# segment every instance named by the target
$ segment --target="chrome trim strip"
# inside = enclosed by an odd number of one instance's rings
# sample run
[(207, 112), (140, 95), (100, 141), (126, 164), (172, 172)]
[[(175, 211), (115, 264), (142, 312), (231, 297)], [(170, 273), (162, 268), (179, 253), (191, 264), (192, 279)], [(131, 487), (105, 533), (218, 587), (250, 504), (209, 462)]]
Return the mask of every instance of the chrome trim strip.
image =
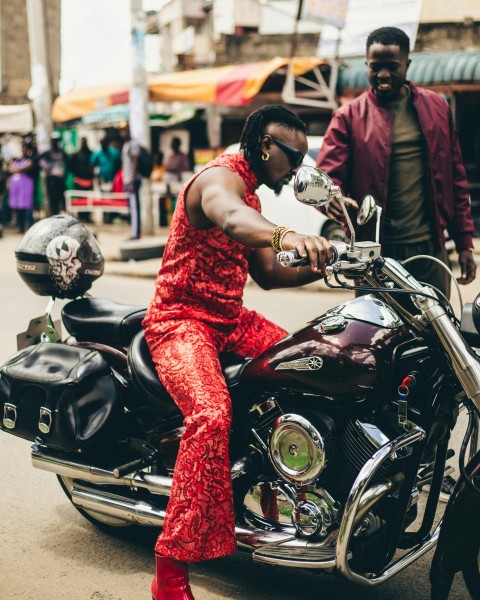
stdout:
[(323, 359), (321, 356), (317, 356), (309, 356), (302, 358), (279, 363), (275, 368), (275, 370), (285, 370), (308, 371), (315, 371), (321, 369), (323, 365)]
[(423, 543), (383, 571), (370, 577), (366, 577), (357, 573), (350, 569), (347, 556), (349, 543), (354, 527), (361, 500), (369, 482), (382, 463), (399, 450), (420, 441), (425, 438), (425, 431), (414, 425), (409, 432), (382, 446), (365, 464), (358, 475), (353, 485), (346, 503), (336, 547), (336, 561), (338, 572), (351, 581), (365, 585), (376, 585), (385, 581), (397, 573), (426, 552), (435, 545), (438, 537), (436, 531), (425, 539)]

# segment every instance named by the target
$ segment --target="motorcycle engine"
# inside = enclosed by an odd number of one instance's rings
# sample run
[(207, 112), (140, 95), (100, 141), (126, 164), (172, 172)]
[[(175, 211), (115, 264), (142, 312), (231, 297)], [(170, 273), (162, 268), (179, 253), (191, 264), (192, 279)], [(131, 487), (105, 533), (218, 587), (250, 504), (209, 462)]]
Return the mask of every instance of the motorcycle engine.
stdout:
[(264, 402), (253, 407), (250, 412), (253, 417), (254, 425), (253, 433), (262, 446), (268, 453), (272, 465), (280, 477), (288, 483), (300, 486), (308, 485), (316, 481), (327, 465), (327, 455), (332, 451), (333, 425), (329, 419), (315, 416), (315, 419), (291, 412), (284, 412), (286, 406), (282, 403), (283, 411), (275, 398), (270, 398)]
[(250, 508), (254, 504), (253, 512), (261, 518), (266, 518), (270, 521), (294, 525), (301, 537), (309, 538), (324, 537), (337, 517), (339, 506), (326, 490), (318, 489), (313, 484), (327, 468), (327, 456), (329, 461), (335, 456), (335, 448), (333, 442), (333, 423), (327, 416), (305, 413), (301, 415), (290, 410), (286, 401), (272, 397), (252, 407), (250, 414), (253, 421), (253, 433), (260, 445), (267, 463), (274, 467), (265, 473), (265, 480), (254, 488), (250, 495)]
[[(249, 493), (249, 505), (253, 514), (268, 521), (283, 524), (293, 524), (302, 538), (323, 539), (338, 523), (342, 507), (360, 470), (382, 444), (400, 433), (392, 430), (386, 434), (376, 425), (354, 419), (348, 421), (340, 431), (336, 431), (333, 420), (321, 411), (294, 411), (288, 401), (283, 398), (271, 397), (250, 408), (252, 431), (262, 451), (266, 468), (257, 484)], [(398, 472), (401, 461), (399, 455), (383, 463), (374, 481), (388, 477)], [(361, 534), (372, 538), (375, 530), (384, 528), (382, 522), (370, 511), (376, 525)]]
[(314, 482), (325, 468), (326, 463), (325, 442), (324, 438), (318, 430), (309, 420), (297, 414), (288, 413), (280, 416), (275, 420), (269, 439), (268, 448), (272, 464), (279, 475), (285, 480), (293, 484), (306, 485)]

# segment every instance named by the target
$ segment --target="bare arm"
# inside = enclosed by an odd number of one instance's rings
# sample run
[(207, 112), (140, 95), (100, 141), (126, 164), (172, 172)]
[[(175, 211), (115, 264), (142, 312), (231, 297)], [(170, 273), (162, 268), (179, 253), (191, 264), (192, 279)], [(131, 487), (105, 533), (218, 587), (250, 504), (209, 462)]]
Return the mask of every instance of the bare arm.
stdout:
[[(274, 255), (271, 245), (273, 232), (277, 226), (267, 220), (257, 211), (246, 204), (243, 199), (245, 192), (245, 184), (242, 178), (225, 168), (221, 167), (214, 167), (204, 172), (197, 178), (188, 191), (186, 201), (188, 214), (193, 226), (205, 228), (212, 224), (222, 229), (228, 237), (248, 247), (270, 249), (269, 255), (274, 259)], [(283, 245), (286, 250), (296, 249), (302, 257), (310, 256), (311, 270), (323, 272), (323, 265), (331, 256), (332, 252), (330, 244), (323, 238), (310, 235), (308, 236), (294, 232), (288, 232), (283, 239)]]
[(28, 173), (32, 168), (33, 164), (31, 160), (29, 160), (21, 167), (17, 167), (13, 165), (9, 168), (10, 173), (14, 174), (17, 173)]

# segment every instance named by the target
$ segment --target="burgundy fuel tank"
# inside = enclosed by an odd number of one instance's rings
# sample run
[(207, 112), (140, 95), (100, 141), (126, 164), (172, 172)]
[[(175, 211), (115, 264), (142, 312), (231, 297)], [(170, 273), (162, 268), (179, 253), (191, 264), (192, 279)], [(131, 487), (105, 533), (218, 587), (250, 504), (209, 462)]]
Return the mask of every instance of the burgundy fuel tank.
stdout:
[(341, 407), (348, 403), (385, 398), (385, 394), (391, 387), (391, 370), (392, 354), (396, 346), (413, 337), (396, 313), (381, 300), (372, 295), (365, 295), (340, 305), (310, 323), (304, 328), (286, 337), (248, 364), (242, 375), (242, 381), (259, 389), (273, 390), (283, 389), (323, 396), (329, 405)]

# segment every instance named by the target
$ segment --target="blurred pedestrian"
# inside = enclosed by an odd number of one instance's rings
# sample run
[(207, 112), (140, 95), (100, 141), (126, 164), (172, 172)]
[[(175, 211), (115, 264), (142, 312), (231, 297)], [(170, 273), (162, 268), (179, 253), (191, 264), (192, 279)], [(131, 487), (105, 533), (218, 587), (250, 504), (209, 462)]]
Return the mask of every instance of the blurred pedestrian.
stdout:
[(164, 163), (164, 156), (163, 152), (159, 150), (159, 151), (153, 154), (153, 166), (150, 178), (152, 183), (162, 182), (164, 178), (166, 171), (166, 167)]
[(35, 137), (32, 133), (25, 135), (24, 141), (28, 148), (27, 155), (32, 161), (31, 175), (34, 181), (33, 213), (42, 209), (44, 201), (43, 192), (43, 185), (40, 173), (39, 156)]
[(93, 168), (90, 163), (90, 159), (92, 152), (88, 145), (87, 137), (81, 137), (80, 147), (78, 151), (72, 154), (69, 160), (69, 166), (73, 176), (73, 184), (75, 190), (93, 190)]
[(1, 145), (0, 146), (0, 238), (4, 237), (3, 236), (4, 214), (4, 206), (7, 199), (7, 192), (8, 174), (4, 159), (3, 152)]
[(119, 150), (111, 144), (110, 139), (106, 136), (100, 141), (101, 147), (98, 151), (91, 154), (90, 159), (90, 164), (95, 171), (98, 181), (100, 191), (105, 192), (112, 192), (114, 178), (121, 167), (121, 155)]
[(54, 215), (65, 209), (65, 201), (64, 197), (65, 187), (66, 159), (66, 155), (61, 145), (61, 136), (57, 131), (51, 134), (51, 148), (41, 155), (39, 163), (45, 175), (45, 179), (48, 202), (48, 215)]
[(141, 182), (141, 178), (138, 172), (138, 160), (140, 153), (140, 147), (139, 143), (131, 138), (130, 130), (128, 126), (127, 128), (123, 130), (124, 142), (121, 155), (122, 161), (122, 168), (124, 189), (128, 196), (130, 213), (131, 234), (129, 240), (135, 240), (140, 238), (141, 234), (140, 190)]
[(172, 153), (168, 159), (166, 165), (166, 173), (175, 177), (177, 181), (181, 181), (182, 173), (190, 171), (190, 165), (188, 157), (181, 149), (181, 139), (178, 137), (173, 137), (170, 146)]
[[(474, 223), (472, 218), (466, 174), (455, 127), (450, 109), (444, 98), (435, 92), (419, 88), (405, 78), (409, 64), (409, 37), (396, 27), (384, 27), (371, 32), (366, 42), (368, 79), (372, 87), (352, 102), (337, 110), (330, 123), (317, 159), (317, 165), (326, 172), (351, 200), (347, 200), (350, 209), (357, 208), (357, 203), (364, 195), (371, 194), (382, 207), (381, 241), (383, 254), (401, 260), (420, 254), (431, 256), (448, 265), (449, 261), (445, 245), (445, 228), (455, 242), (462, 274), (458, 283), (467, 284), (475, 279), (476, 267), (473, 252)], [(430, 259), (410, 262), (408, 268), (416, 278), (439, 289), (448, 298), (450, 291), (450, 276), (442, 267)], [(343, 214), (337, 202), (333, 201), (325, 209), (326, 215), (338, 222), (343, 222)], [(357, 230), (357, 239), (372, 239), (374, 231), (368, 225)]]
[(33, 170), (34, 166), (31, 154), (31, 147), (24, 142), (22, 144), (22, 156), (18, 158), (13, 159), (9, 167), (9, 171), (11, 175), (9, 181), (9, 207), (14, 212), (17, 226), (20, 233), (24, 233), (27, 228), (31, 225), (33, 221), (32, 217), (34, 193), (34, 185)]

